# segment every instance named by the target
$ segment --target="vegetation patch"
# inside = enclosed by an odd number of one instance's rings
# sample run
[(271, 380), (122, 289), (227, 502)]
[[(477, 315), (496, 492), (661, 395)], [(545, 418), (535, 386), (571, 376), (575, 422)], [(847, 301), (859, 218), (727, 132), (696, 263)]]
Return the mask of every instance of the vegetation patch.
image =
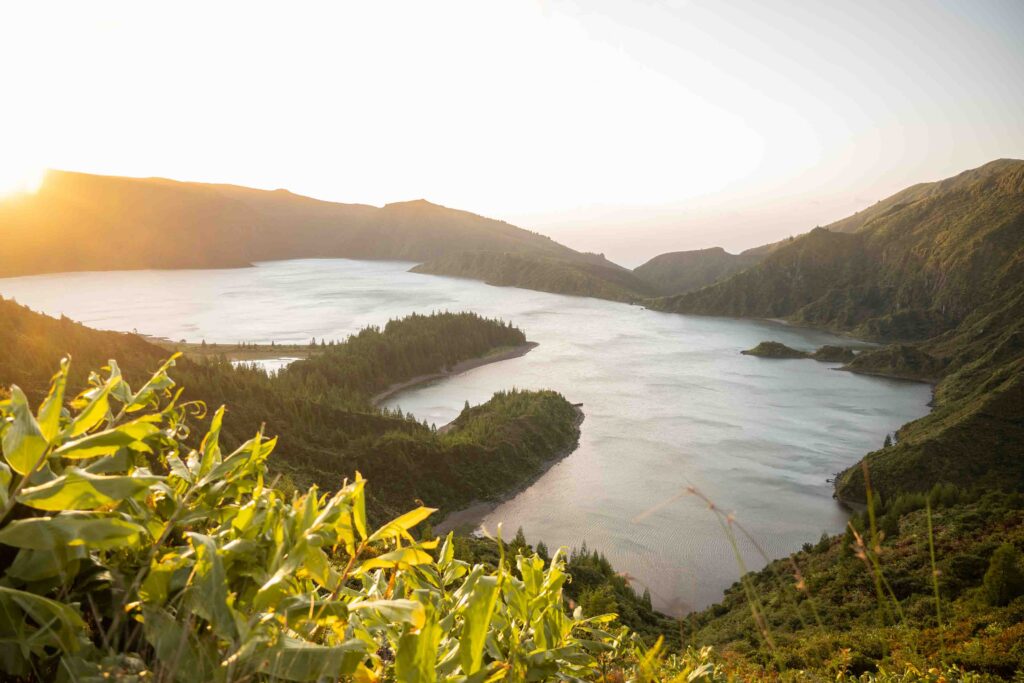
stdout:
[(771, 341), (763, 341), (753, 348), (741, 351), (740, 354), (755, 356), (764, 358), (787, 359), (799, 359), (811, 357), (808, 353), (791, 348), (779, 342)]

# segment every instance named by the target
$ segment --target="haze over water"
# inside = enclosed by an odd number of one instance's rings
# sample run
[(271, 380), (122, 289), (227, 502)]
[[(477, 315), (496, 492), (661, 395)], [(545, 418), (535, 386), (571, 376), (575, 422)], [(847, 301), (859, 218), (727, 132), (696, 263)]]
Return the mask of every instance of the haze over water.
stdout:
[[(143, 271), (57, 274), (0, 280), (0, 294), (52, 315), (64, 314), (87, 325), (191, 341), (297, 343), (315, 338), (340, 339), (361, 328), (414, 312), (469, 310), (510, 320), (541, 345), (523, 357), (480, 367), (458, 376), (402, 392), (389, 402), (439, 426), (456, 417), (465, 402), (484, 403), (497, 389), (550, 387), (583, 406), (585, 415), (579, 448), (519, 495), (498, 506), (483, 522), (492, 532), (501, 521), (509, 538), (520, 525), (531, 542), (599, 548), (617, 569), (635, 577), (638, 590), (649, 587), (656, 607), (678, 614), (715, 602), (740, 573), (726, 536), (708, 507), (691, 495), (672, 500), (692, 485), (738, 518), (771, 557), (779, 557), (822, 535), (842, 531), (847, 515), (832, 498), (826, 479), (881, 445), (886, 433), (928, 412), (929, 385), (834, 372), (835, 365), (806, 360), (769, 360), (739, 355), (739, 351), (771, 338), (802, 350), (850, 340), (769, 322), (663, 314), (624, 304), (485, 285), (480, 282), (407, 273), (410, 263), (337, 260), (280, 261), (233, 270)], [(754, 549), (741, 540), (748, 569), (764, 564)]]

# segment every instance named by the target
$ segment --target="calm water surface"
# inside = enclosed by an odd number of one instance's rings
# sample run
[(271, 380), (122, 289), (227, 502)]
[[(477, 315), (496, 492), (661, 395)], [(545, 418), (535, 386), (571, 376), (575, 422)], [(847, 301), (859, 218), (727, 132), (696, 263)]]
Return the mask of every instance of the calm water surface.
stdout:
[[(336, 338), (414, 311), (467, 310), (511, 320), (541, 345), (523, 357), (477, 368), (459, 376), (403, 392), (389, 402), (441, 426), (455, 417), (466, 400), (479, 404), (502, 388), (551, 388), (582, 405), (586, 415), (579, 449), (517, 496), (497, 507), (483, 522), (490, 530), (502, 522), (509, 536), (521, 525), (530, 541), (544, 540), (550, 547), (587, 545), (602, 550), (616, 568), (635, 577), (637, 589), (649, 588), (657, 607), (679, 614), (715, 602), (740, 573), (727, 539), (708, 507), (692, 495), (678, 495), (691, 485), (734, 514), (772, 557), (781, 556), (820, 536), (842, 530), (847, 514), (833, 501), (827, 479), (882, 443), (885, 434), (926, 413), (930, 386), (834, 371), (835, 365), (805, 360), (768, 360), (739, 355), (739, 351), (769, 338), (803, 350), (843, 341), (831, 335), (767, 322), (663, 314), (628, 305), (486, 285), (472, 281), (407, 273), (410, 263), (298, 259), (230, 270), (81, 273), (0, 279), (0, 294), (52, 315), (64, 314), (93, 327), (131, 331), (189, 341), (287, 343)], [(750, 569), (765, 562), (744, 542), (743, 555)]]

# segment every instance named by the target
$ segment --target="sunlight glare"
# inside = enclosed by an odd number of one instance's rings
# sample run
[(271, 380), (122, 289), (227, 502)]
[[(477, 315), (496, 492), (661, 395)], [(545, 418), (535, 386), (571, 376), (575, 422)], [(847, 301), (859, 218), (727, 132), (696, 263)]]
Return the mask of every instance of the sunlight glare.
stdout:
[(45, 170), (37, 167), (28, 167), (21, 165), (5, 164), (3, 159), (0, 159), (0, 199), (21, 194), (31, 194), (36, 192), (42, 184), (45, 174)]

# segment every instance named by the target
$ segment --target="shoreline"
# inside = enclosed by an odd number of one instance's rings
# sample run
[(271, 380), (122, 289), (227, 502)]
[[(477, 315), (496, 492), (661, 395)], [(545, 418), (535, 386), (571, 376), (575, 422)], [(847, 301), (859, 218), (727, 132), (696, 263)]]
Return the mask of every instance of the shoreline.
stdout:
[(869, 371), (858, 369), (848, 367), (844, 366), (832, 369), (839, 371), (866, 376), (891, 379), (907, 382), (923, 383), (935, 386), (940, 382), (942, 378), (927, 377), (921, 376), (914, 376), (907, 374), (887, 373), (883, 371)]
[(371, 403), (377, 407), (381, 402), (399, 392), (418, 385), (457, 375), (478, 367), (523, 356), (538, 346), (537, 342), (527, 342), (513, 347), (501, 347), (483, 356), (459, 362), (449, 369), (445, 369), (441, 371), (417, 376), (403, 382), (393, 384), (371, 398)]
[(572, 404), (577, 414), (573, 424), (577, 430), (577, 438), (573, 444), (556, 452), (553, 456), (542, 463), (539, 471), (518, 486), (493, 499), (475, 500), (466, 506), (448, 513), (433, 527), (436, 535), (444, 535), (451, 531), (473, 534), (480, 525), (484, 518), (504, 503), (510, 500), (532, 486), (556, 464), (569, 456), (579, 448), (580, 442), (579, 429), (585, 419), (585, 414), (581, 404)]
[(298, 360), (305, 359), (320, 352), (320, 347), (313, 347), (308, 344), (277, 344), (233, 343), (176, 341), (163, 337), (145, 334), (139, 334), (143, 339), (168, 351), (181, 353), (192, 360), (222, 357), (231, 362), (244, 362), (292, 358)]

